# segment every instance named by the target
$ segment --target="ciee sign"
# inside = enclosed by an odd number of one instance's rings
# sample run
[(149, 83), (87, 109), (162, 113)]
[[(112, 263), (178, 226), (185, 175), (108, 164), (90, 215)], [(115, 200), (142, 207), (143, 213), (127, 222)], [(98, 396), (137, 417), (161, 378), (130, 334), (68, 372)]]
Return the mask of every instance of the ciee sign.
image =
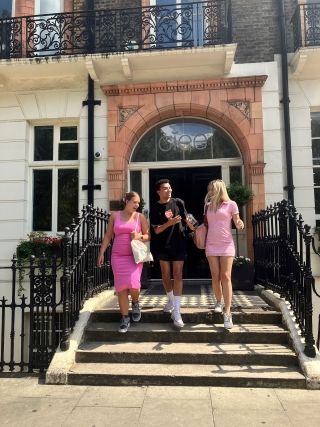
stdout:
[(158, 146), (160, 151), (164, 152), (168, 152), (171, 150), (189, 150), (194, 149), (199, 150), (203, 150), (207, 148), (208, 142), (206, 135), (202, 134), (199, 134), (194, 136), (186, 135), (181, 135), (180, 137), (174, 136), (162, 136), (158, 141)]

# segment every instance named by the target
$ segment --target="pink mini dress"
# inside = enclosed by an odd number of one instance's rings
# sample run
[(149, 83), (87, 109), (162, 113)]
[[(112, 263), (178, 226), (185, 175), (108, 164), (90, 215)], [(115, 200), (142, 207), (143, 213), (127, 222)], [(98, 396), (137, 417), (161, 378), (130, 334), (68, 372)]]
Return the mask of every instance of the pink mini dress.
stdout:
[(131, 247), (131, 232), (134, 231), (141, 232), (141, 225), (140, 214), (136, 213), (131, 221), (123, 221), (121, 218), (121, 212), (119, 211), (115, 213), (114, 232), (114, 239), (112, 247), (111, 262), (114, 278), (114, 286), (117, 293), (127, 289), (140, 289), (140, 281), (143, 265), (143, 263), (136, 264), (133, 255)]
[(222, 202), (216, 212), (212, 209), (208, 208), (207, 213), (208, 229), (205, 252), (206, 252), (206, 256), (235, 256), (235, 247), (232, 235), (231, 226), (232, 215), (239, 213), (238, 205), (233, 201), (229, 200), (229, 201)]

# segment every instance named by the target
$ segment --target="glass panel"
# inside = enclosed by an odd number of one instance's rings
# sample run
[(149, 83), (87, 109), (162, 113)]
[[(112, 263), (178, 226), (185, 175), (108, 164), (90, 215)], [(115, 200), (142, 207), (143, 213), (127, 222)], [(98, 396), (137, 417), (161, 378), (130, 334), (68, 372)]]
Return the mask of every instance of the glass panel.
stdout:
[(12, 0), (1, 0), (0, 11), (0, 18), (4, 18), (11, 17), (12, 13)]
[(39, 0), (40, 6), (40, 14), (44, 14), (61, 12), (61, 1), (59, 0)]
[(320, 137), (320, 113), (311, 113), (311, 123), (312, 137)]
[(78, 169), (59, 169), (58, 172), (58, 231), (63, 231), (65, 227), (70, 226), (72, 219), (76, 217), (78, 213)]
[(315, 165), (319, 165), (320, 163), (320, 139), (316, 139), (312, 140), (312, 148), (313, 164)]
[(34, 129), (35, 134), (34, 147), (34, 161), (46, 161), (53, 160), (53, 126), (36, 126)]
[(313, 171), (314, 182), (314, 186), (320, 186), (320, 168), (314, 168)]
[(320, 188), (316, 188), (314, 189), (315, 203), (315, 212), (316, 214), (320, 214)]
[(77, 127), (75, 126), (71, 126), (73, 127), (61, 127), (60, 130), (60, 141), (76, 141), (77, 139)]
[(33, 173), (33, 231), (51, 231), (52, 227), (52, 170), (34, 170)]
[(136, 191), (140, 196), (141, 197), (142, 186), (141, 183), (141, 171), (130, 171), (130, 191)]
[(62, 143), (64, 144), (59, 144), (59, 150), (58, 159), (61, 160), (78, 160), (78, 143)]
[(230, 184), (237, 183), (235, 182), (242, 184), (242, 170), (241, 166), (230, 166), (229, 169), (229, 174)]
[(167, 161), (188, 160), (205, 159), (228, 158), (240, 158), (239, 152), (233, 141), (219, 129), (217, 129), (206, 123), (195, 120), (177, 120), (163, 126), (159, 126), (149, 131), (141, 140), (135, 149), (132, 158), (132, 162), (157, 161)]

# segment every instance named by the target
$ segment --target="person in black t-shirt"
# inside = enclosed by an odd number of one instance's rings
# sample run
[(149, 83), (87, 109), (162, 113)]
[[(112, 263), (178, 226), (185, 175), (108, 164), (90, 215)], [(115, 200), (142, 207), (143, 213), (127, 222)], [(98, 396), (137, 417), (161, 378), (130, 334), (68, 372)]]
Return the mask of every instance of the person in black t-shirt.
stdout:
[[(172, 190), (168, 179), (161, 179), (155, 183), (155, 188), (159, 196), (159, 200), (150, 208), (150, 221), (152, 232), (151, 242), (153, 255), (159, 260), (163, 284), (168, 297), (168, 301), (163, 310), (170, 313), (175, 326), (181, 329), (184, 325), (181, 317), (180, 310), (183, 281), (182, 274), (184, 262), (186, 258), (186, 248), (185, 225), (194, 231), (194, 226), (187, 219), (187, 215), (184, 203), (181, 199), (175, 198), (171, 198)], [(173, 284), (171, 280), (171, 265), (173, 274)]]

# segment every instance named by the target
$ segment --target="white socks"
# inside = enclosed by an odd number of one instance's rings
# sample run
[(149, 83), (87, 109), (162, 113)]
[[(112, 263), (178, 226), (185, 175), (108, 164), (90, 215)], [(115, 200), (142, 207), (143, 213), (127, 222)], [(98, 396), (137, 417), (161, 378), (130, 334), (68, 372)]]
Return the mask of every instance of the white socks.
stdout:
[(168, 301), (172, 304), (173, 307), (174, 305), (174, 298), (173, 291), (169, 291), (171, 292), (167, 292)]
[(174, 308), (175, 318), (180, 317), (180, 312), (181, 300), (181, 296), (174, 296)]

